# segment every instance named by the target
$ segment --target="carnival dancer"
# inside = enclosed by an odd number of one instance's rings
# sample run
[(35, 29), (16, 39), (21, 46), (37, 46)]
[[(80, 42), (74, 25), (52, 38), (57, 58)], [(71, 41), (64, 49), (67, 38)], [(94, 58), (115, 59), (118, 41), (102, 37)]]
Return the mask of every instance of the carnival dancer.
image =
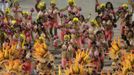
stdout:
[(98, 12), (98, 17), (99, 15), (102, 19), (103, 20), (107, 21), (110, 20), (112, 21), (113, 25), (113, 27), (116, 27), (116, 21), (117, 21), (115, 12), (113, 6), (114, 5), (110, 2), (105, 3), (107, 4), (100, 3), (98, 2), (100, 1), (96, 0), (96, 5), (95, 9), (96, 7), (96, 12)]
[(36, 0), (36, 3), (35, 8), (38, 13), (40, 10), (38, 7), (38, 6), (41, 1), (42, 0)]
[(50, 38), (49, 39), (50, 35), (48, 32), (49, 23), (48, 22), (48, 12), (46, 8), (46, 3), (41, 1), (40, 1), (37, 6), (37, 7), (39, 10), (39, 11), (37, 15), (37, 27), (39, 29), (37, 29), (40, 36), (42, 32), (45, 33), (46, 36), (49, 40)]
[(78, 15), (80, 11), (79, 10), (75, 3), (75, 0), (68, 0), (68, 6), (60, 11), (66, 11), (67, 10), (70, 21), (71, 20)]
[[(121, 31), (121, 35), (122, 39), (126, 41), (127, 43), (128, 41), (126, 38), (126, 34), (127, 30), (129, 30), (128, 24), (130, 24), (129, 20), (130, 22), (130, 18), (131, 16), (130, 15), (132, 14), (129, 13), (128, 6), (127, 4), (121, 4), (123, 5), (119, 7), (117, 13), (119, 13), (119, 19), (122, 21), (120, 23), (121, 27), (120, 25), (121, 29), (120, 27)], [(127, 44), (129, 45), (128, 42)]]
[(71, 26), (72, 24), (70, 31), (70, 32), (74, 33), (76, 37), (75, 38), (76, 43), (79, 48), (81, 49), (82, 47), (82, 35), (81, 37), (82, 34), (80, 29), (81, 25), (81, 24), (78, 18), (76, 17), (74, 17), (72, 21), (72, 22)]
[(106, 25), (103, 31), (104, 31), (105, 37), (105, 39), (108, 43), (109, 48), (111, 46), (111, 42), (114, 34), (113, 31), (113, 24), (111, 20), (109, 20)]
[(104, 3), (100, 3), (98, 2), (100, 1), (96, 0), (95, 11), (96, 13), (97, 11), (98, 15), (100, 15), (105, 12), (106, 8)]
[(48, 10), (48, 20), (49, 28), (49, 32), (53, 38), (53, 36), (57, 36), (57, 27), (59, 26), (60, 22), (59, 11), (56, 5), (56, 0), (51, 0), (50, 7)]

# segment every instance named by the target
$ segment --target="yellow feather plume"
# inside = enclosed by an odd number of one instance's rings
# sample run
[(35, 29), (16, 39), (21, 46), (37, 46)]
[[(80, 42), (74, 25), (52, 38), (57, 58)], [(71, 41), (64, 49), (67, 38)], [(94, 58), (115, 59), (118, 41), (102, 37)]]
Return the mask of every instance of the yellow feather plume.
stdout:
[(0, 52), (0, 60), (1, 62), (4, 58), (4, 54), (1, 50)]
[(40, 9), (44, 8), (46, 4), (45, 2), (40, 2), (37, 7)]
[(114, 39), (111, 44), (112, 48), (116, 50), (117, 51), (120, 49), (118, 45), (118, 42), (120, 44), (119, 40), (120, 41), (119, 39), (117, 43), (115, 39)]
[(117, 43), (120, 48), (121, 45), (121, 40), (119, 36), (117, 42)]
[(75, 0), (68, 0), (68, 3), (75, 3)]
[[(39, 39), (36, 40), (34, 45), (33, 48), (34, 49), (33, 53), (33, 57), (39, 59), (37, 58), (42, 58), (44, 54), (45, 54), (47, 50), (47, 46), (43, 37), (43, 40), (39, 38)], [(41, 40), (42, 40), (42, 41), (41, 42)]]
[(62, 75), (61, 68), (60, 64), (58, 67), (59, 68), (58, 75)]
[(21, 45), (23, 49), (24, 47), (24, 46), (26, 38), (24, 34), (20, 34), (20, 36), (23, 40), (22, 44)]
[(56, 4), (57, 0), (51, 0), (50, 4), (51, 3), (52, 4)]
[[(68, 67), (65, 71), (64, 69), (65, 75), (73, 74), (76, 74), (85, 75), (85, 72), (87, 72), (87, 68), (85, 68), (85, 65), (88, 65), (90, 63), (89, 50), (82, 50), (78, 49), (76, 52), (76, 57), (75, 57), (73, 62), (69, 67), (69, 69)], [(91, 71), (93, 70), (88, 69)]]
[(8, 14), (12, 12), (11, 11), (10, 8), (6, 8), (5, 12)]

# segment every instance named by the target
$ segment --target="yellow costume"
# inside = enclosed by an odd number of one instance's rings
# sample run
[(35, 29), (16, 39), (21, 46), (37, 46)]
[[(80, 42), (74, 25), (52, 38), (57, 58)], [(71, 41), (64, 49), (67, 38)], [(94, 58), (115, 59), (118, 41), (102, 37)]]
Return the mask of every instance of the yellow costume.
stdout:
[(0, 60), (1, 62), (4, 58), (4, 54), (1, 50), (0, 52)]
[[(86, 73), (91, 73), (92, 72), (92, 68), (86, 68), (86, 64), (87, 65), (90, 63), (89, 50), (82, 50), (78, 49), (78, 51), (76, 53), (76, 57), (74, 59), (73, 63), (70, 64), (69, 69), (68, 67), (65, 71), (64, 69), (65, 75), (75, 74), (82, 75), (86, 75)], [(60, 70), (59, 69), (59, 71), (60, 71)]]
[(47, 48), (48, 48), (45, 42), (45, 38), (42, 36), (40, 37), (38, 38), (40, 39), (37, 39), (33, 47), (34, 49), (33, 56), (36, 58), (42, 58), (45, 53), (47, 52)]
[(120, 51), (120, 39), (118, 37), (117, 43), (115, 39), (113, 40), (111, 44), (111, 48), (109, 48), (109, 54), (110, 58), (114, 60), (118, 58), (118, 55)]
[(35, 59), (35, 61), (39, 61), (38, 65), (36, 65), (37, 71), (39, 71), (39, 74), (46, 74), (50, 73), (51, 70), (47, 68), (49, 67), (47, 67), (48, 63), (52, 64), (49, 62), (53, 62), (54, 60), (53, 56), (48, 50), (46, 43), (44, 42), (45, 38), (44, 37), (40, 37), (40, 38), (36, 40), (34, 45), (33, 48), (34, 49), (32, 55)]

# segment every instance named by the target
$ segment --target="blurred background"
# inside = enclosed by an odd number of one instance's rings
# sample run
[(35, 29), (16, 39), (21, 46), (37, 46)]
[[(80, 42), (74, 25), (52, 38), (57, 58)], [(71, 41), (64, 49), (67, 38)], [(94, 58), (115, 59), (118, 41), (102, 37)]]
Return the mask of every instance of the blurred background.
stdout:
[[(75, 0), (77, 5), (78, 6), (82, 8), (82, 13), (83, 13), (85, 17), (89, 15), (91, 13), (92, 14), (92, 18), (94, 18), (95, 14), (94, 10), (95, 12), (95, 0)], [(27, 10), (33, 7), (34, 7), (36, 0), (20, 0), (21, 5), (24, 10)], [(124, 3), (127, 3), (127, 0), (99, 0), (100, 3), (105, 3), (109, 1), (113, 3), (114, 8), (116, 8), (120, 5)], [(67, 0), (57, 0), (57, 5), (59, 9), (63, 8), (67, 6)], [(45, 1), (48, 7), (49, 7), (50, 0), (43, 0), (41, 1)]]
[[(77, 5), (78, 6), (82, 8), (82, 13), (86, 18), (89, 14), (93, 14), (91, 16), (91, 18), (94, 18), (96, 14), (95, 13), (95, 0), (75, 0)], [(21, 6), (23, 10), (27, 10), (28, 12), (32, 7), (33, 9), (36, 2), (36, 0), (19, 0)], [(115, 9), (119, 6), (124, 3), (127, 3), (127, 0), (97, 0), (101, 3), (105, 3), (109, 1), (112, 2)], [(67, 0), (57, 0), (57, 6), (59, 9), (64, 8), (67, 6)], [(49, 4), (51, 0), (43, 0), (41, 1), (45, 1), (47, 5), (48, 8), (49, 6)], [(0, 4), (0, 8), (2, 8), (2, 1), (4, 0), (1, 0)], [(35, 16), (35, 13), (34, 14)]]
[[(95, 10), (95, 0), (75, 0), (76, 2), (76, 4), (77, 6), (82, 8), (82, 12), (81, 13), (86, 17), (88, 17), (91, 13), (91, 19), (94, 19), (96, 15)], [(36, 3), (36, 0), (19, 0), (21, 8), (22, 8), (22, 10), (30, 11), (31, 8), (35, 8), (34, 7)], [(101, 3), (105, 3), (109, 1), (113, 3), (113, 7), (115, 8), (115, 12), (117, 8), (124, 3), (127, 3), (129, 1), (127, 0), (97, 0)], [(57, 7), (60, 9), (65, 8), (67, 5), (67, 0), (57, 0)], [(115, 35), (114, 33), (114, 37), (121, 36), (119, 35), (120, 29), (119, 23), (118, 22), (118, 26), (115, 30), (114, 28)], [(41, 1), (45, 1), (47, 6), (48, 9), (49, 7), (49, 5), (51, 0), (43, 0)], [(36, 17), (37, 13), (35, 11), (33, 14), (33, 18), (36, 19)], [(0, 8), (2, 8), (2, 3), (3, 5), (2, 1), (4, 0), (1, 0), (0, 4)], [(11, 0), (13, 1), (15, 0)]]

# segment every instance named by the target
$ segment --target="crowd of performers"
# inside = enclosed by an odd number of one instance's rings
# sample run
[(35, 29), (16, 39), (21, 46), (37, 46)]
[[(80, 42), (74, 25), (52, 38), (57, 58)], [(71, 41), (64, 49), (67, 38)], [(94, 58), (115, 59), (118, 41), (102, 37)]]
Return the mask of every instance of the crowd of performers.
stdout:
[[(9, 0), (5, 2), (12, 4), (3, 10), (0, 11), (0, 75), (134, 75), (134, 36), (134, 29), (133, 12), (129, 8), (128, 4), (124, 4), (120, 5), (116, 11), (115, 10), (111, 2), (107, 2), (106, 4), (100, 2), (96, 0), (95, 11), (97, 15), (96, 15), (95, 19), (91, 19), (83, 16), (81, 12), (83, 9), (77, 6), (74, 0), (67, 0), (68, 4), (64, 9), (59, 9), (56, 5), (56, 0), (51, 0), (50, 7), (47, 7), (45, 1), (37, 0), (34, 8), (29, 11), (24, 11), (20, 6), (19, 1), (15, 0)], [(56, 51), (61, 50), (61, 63), (58, 67), (58, 71), (57, 73), (54, 54), (50, 52), (52, 46)], [(104, 65), (104, 58), (109, 58), (112, 62), (111, 66), (112, 70), (105, 72), (103, 71)], [(120, 36), (113, 38), (115, 34), (113, 30), (117, 28), (118, 26), (121, 31), (117, 34)], [(36, 13), (36, 20), (32, 18), (35, 11)], [(89, 8), (84, 8), (87, 9)]]

